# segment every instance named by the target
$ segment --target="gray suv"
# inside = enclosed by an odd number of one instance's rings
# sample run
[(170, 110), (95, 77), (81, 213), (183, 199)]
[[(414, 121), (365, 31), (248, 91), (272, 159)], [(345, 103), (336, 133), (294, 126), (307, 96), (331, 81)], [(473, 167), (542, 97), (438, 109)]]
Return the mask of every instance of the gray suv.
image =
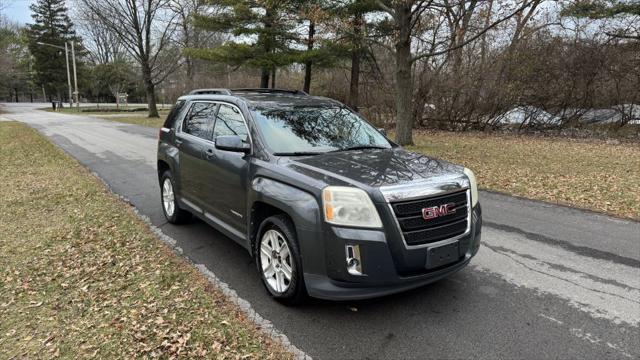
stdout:
[(170, 223), (183, 223), (194, 215), (217, 229), (247, 249), (254, 258), (263, 283), (271, 296), (285, 303), (297, 303), (307, 296), (335, 300), (363, 299), (395, 293), (436, 281), (463, 268), (479, 250), (482, 219), (475, 177), (469, 169), (403, 149), (349, 108), (337, 101), (296, 91), (265, 89), (201, 89), (179, 98), (159, 133), (157, 168), (164, 214)]

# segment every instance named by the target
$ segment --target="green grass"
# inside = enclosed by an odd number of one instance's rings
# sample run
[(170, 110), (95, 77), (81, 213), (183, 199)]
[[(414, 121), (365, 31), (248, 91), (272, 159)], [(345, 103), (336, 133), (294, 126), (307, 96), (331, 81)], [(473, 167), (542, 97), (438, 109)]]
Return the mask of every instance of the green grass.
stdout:
[[(85, 108), (85, 111), (78, 112), (77, 108), (71, 108), (67, 107), (57, 112), (67, 114), (85, 116), (91, 116), (100, 118), (106, 120), (117, 122), (133, 124), (143, 126), (157, 128), (161, 127), (170, 109), (167, 107), (159, 110), (160, 118), (149, 118), (147, 115), (147, 111), (134, 111), (130, 112), (118, 111), (106, 111), (86, 111), (92, 108)], [(46, 111), (53, 112), (52, 108), (47, 108)]]
[(509, 135), (497, 135), (478, 133), (419, 132), (413, 136), (416, 144), (409, 149), (465, 165), (475, 171), (481, 188), (503, 192), (524, 197), (573, 206), (607, 213), (621, 217), (640, 219), (640, 145), (636, 143), (611, 144), (604, 141), (589, 140), (591, 141)]
[(111, 121), (118, 122), (126, 123), (144, 126), (156, 128), (160, 128), (163, 124), (167, 114), (160, 113), (160, 118), (150, 118), (145, 115), (139, 116), (114, 117), (102, 116), (96, 116), (100, 118)]
[[(95, 107), (80, 107), (80, 111), (75, 107), (69, 107), (66, 104), (64, 108), (56, 110), (55, 112), (78, 115), (104, 115), (119, 114), (137, 116), (146, 116), (149, 110), (140, 110), (140, 106), (129, 106), (128, 110), (123, 105), (119, 110), (114, 106), (101, 106), (99, 109)], [(170, 110), (170, 106), (166, 106), (163, 108), (158, 108), (160, 115), (166, 115)], [(40, 109), (50, 112), (54, 112), (54, 110), (50, 107)]]
[(248, 319), (198, 272), (158, 240), (143, 222), (136, 217), (131, 208), (108, 192), (102, 184), (74, 160), (27, 126), (13, 122), (2, 122), (0, 126), (0, 161), (3, 165), (0, 178), (3, 185), (0, 191), (0, 296), (0, 353), (5, 358), (65, 358), (204, 357), (240, 359), (291, 358), (281, 347), (262, 335)]
[[(100, 112), (95, 108), (81, 107), (79, 111), (76, 107), (69, 108), (67, 104), (65, 108), (59, 109), (55, 111), (50, 107), (45, 108), (41, 109), (50, 112), (54, 112), (67, 114), (82, 115), (95, 115), (118, 114), (138, 114), (142, 115), (147, 113), (147, 110), (126, 111), (118, 110), (114, 107), (106, 106), (101, 108)], [(108, 108), (110, 110), (104, 110)]]

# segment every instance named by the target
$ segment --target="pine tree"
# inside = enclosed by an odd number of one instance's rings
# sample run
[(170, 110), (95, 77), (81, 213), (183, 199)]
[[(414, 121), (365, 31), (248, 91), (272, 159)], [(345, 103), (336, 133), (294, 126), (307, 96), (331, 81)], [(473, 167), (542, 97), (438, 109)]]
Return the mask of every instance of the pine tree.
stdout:
[(34, 58), (33, 67), (37, 82), (43, 85), (49, 95), (50, 100), (52, 94), (56, 94), (58, 98), (67, 98), (67, 75), (64, 51), (50, 46), (38, 44), (40, 43), (51, 44), (63, 47), (66, 41), (73, 41), (77, 44), (76, 51), (77, 56), (82, 53), (80, 41), (73, 28), (73, 24), (68, 15), (68, 11), (64, 0), (39, 0), (30, 6), (34, 23), (28, 25), (29, 49)]
[(378, 5), (375, 0), (347, 0), (341, 2), (333, 8), (331, 13), (338, 22), (335, 32), (338, 40), (337, 44), (341, 46), (351, 61), (350, 72), (350, 86), (349, 90), (348, 103), (354, 110), (358, 110), (359, 102), (360, 73), (363, 60), (366, 60), (368, 54), (366, 34), (366, 28), (374, 25), (366, 23), (365, 16), (370, 13), (379, 10)]
[(297, 0), (295, 3), (299, 23), (303, 24), (304, 31), (298, 42), (300, 48), (306, 49), (299, 51), (294, 62), (304, 65), (305, 75), (304, 73), (303, 91), (310, 93), (312, 71), (313, 67), (330, 68), (335, 66), (346, 57), (347, 48), (340, 43), (336, 41), (334, 29), (331, 28), (331, 22), (334, 18), (336, 5), (335, 1), (322, 0)]
[[(579, 18), (602, 19), (612, 19), (618, 17), (631, 16), (640, 16), (640, 2), (636, 1), (606, 0), (578, 0), (563, 8), (561, 14), (564, 16), (569, 16)], [(607, 35), (616, 38), (640, 40), (640, 34), (637, 27), (624, 27), (620, 26), (612, 32), (607, 32)]]
[(299, 52), (293, 47), (299, 39), (294, 31), (296, 24), (296, 2), (286, 0), (271, 0), (261, 1), (243, 0), (239, 1), (229, 0), (214, 0), (209, 3), (220, 10), (216, 15), (201, 15), (196, 17), (196, 24), (200, 29), (229, 33), (235, 36), (236, 40), (227, 42), (221, 46), (211, 49), (192, 49), (189, 53), (200, 58), (220, 62), (235, 66), (247, 66), (261, 69), (261, 76), (260, 87), (267, 88), (271, 78), (271, 86), (275, 87), (275, 73), (277, 68), (294, 63)]

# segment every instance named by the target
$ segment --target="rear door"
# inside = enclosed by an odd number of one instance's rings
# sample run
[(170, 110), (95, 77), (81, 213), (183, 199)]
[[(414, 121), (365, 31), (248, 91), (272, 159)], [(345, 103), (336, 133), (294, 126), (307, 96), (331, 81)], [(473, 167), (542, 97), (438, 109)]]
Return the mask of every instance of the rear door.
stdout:
[(179, 158), (179, 173), (181, 184), (180, 192), (183, 198), (183, 201), (196, 210), (202, 211), (204, 204), (203, 200), (205, 192), (205, 187), (207, 179), (207, 162), (203, 155), (204, 149), (210, 146), (215, 114), (217, 109), (217, 104), (210, 102), (193, 102), (191, 106), (176, 134), (175, 142), (180, 151)]
[[(212, 142), (204, 151), (205, 157), (208, 164), (207, 179), (205, 186), (206, 190), (205, 198), (208, 206), (207, 211), (237, 231), (244, 234), (246, 230), (246, 209), (249, 161), (250, 155), (216, 149)], [(250, 144), (250, 136), (243, 116), (239, 108), (232, 104), (221, 103), (218, 110), (212, 136), (214, 143), (217, 136), (228, 135), (237, 135)]]

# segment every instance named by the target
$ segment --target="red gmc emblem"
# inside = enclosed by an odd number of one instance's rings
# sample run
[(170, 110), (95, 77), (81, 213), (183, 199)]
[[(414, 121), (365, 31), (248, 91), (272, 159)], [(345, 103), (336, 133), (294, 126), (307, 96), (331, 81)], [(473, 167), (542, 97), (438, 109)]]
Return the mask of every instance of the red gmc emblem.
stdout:
[(422, 215), (423, 219), (428, 220), (447, 215), (453, 214), (456, 212), (455, 207), (455, 203), (449, 203), (443, 205), (430, 207), (422, 209)]

